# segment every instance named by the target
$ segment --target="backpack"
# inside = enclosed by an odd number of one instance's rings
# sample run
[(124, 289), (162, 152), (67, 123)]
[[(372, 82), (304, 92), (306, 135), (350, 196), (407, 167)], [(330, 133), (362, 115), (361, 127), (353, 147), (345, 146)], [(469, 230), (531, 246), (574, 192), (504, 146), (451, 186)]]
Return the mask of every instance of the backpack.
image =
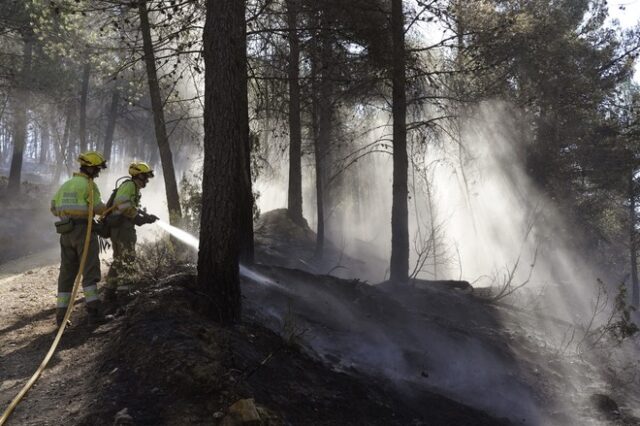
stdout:
[(111, 216), (111, 209), (114, 204), (116, 195), (118, 190), (122, 184), (131, 179), (129, 176), (125, 176), (118, 179), (114, 188), (106, 204), (107, 212), (104, 216), (102, 216), (98, 222), (96, 229), (96, 233), (103, 238), (110, 238), (111, 234), (111, 228), (120, 225), (123, 218), (120, 216)]

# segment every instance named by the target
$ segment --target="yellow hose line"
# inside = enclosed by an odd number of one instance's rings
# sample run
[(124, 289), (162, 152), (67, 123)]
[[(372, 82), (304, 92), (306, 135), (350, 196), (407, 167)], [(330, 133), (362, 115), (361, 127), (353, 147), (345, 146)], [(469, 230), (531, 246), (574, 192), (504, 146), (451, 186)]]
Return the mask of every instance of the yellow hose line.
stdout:
[(75, 299), (76, 298), (87, 257), (90, 240), (93, 221), (93, 180), (89, 177), (89, 213), (87, 223), (87, 230), (84, 243), (83, 250), (78, 272), (74, 284), (69, 304), (65, 313), (64, 318), (59, 328), (55, 338), (50, 348), (45, 357), (36, 371), (25, 385), (12, 401), (8, 407), (0, 418), (0, 426), (4, 425), (14, 410), (38, 379), (46, 367), (53, 355), (60, 341), (72, 311)]
[(99, 220), (103, 220), (106, 216), (108, 214), (112, 212), (116, 207), (115, 203), (113, 203), (115, 204), (108, 208), (100, 215)]

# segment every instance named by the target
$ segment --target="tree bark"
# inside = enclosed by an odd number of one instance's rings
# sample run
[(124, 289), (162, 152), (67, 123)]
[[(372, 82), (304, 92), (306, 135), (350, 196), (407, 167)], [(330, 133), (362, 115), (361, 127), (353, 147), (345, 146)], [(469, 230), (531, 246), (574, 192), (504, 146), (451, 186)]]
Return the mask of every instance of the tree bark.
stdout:
[[(328, 135), (327, 105), (328, 99), (327, 72), (325, 68), (327, 67), (326, 43), (321, 28), (320, 40), (321, 47), (318, 46), (318, 37), (313, 37), (311, 47), (312, 55), (311, 71), (312, 97), (312, 125), (314, 146), (316, 197), (316, 213), (317, 217), (316, 232), (316, 242), (314, 258), (320, 261), (324, 254), (325, 232), (324, 214), (325, 164), (324, 164)], [(317, 26), (323, 27), (321, 18)]]
[(20, 190), (22, 165), (27, 136), (27, 130), (28, 122), (27, 113), (29, 101), (29, 91), (28, 87), (30, 78), (33, 46), (33, 42), (31, 34), (23, 36), (23, 61), (20, 78), (17, 84), (15, 95), (15, 115), (13, 141), (13, 152), (8, 185), (8, 189), (10, 193), (18, 193)]
[(144, 59), (146, 65), (148, 82), (154, 121), (155, 134), (160, 154), (165, 185), (170, 221), (173, 225), (177, 224), (182, 216), (177, 184), (171, 150), (166, 130), (163, 107), (155, 62), (155, 56), (152, 43), (150, 26), (146, 4), (146, 0), (139, 0), (138, 5), (140, 21), (140, 26), (143, 38)]
[(636, 227), (637, 223), (636, 204), (636, 196), (634, 175), (633, 170), (630, 172), (629, 185), (629, 204), (630, 226), (629, 230), (630, 254), (631, 278), (632, 289), (631, 304), (636, 308), (640, 306), (640, 287), (638, 277), (637, 254), (637, 240), (638, 240)]
[(297, 25), (298, 6), (295, 0), (286, 0), (287, 14), (289, 47), (288, 70), (289, 98), (288, 112), (289, 116), (289, 132), (290, 136), (289, 157), (288, 207), (288, 212), (290, 219), (299, 225), (304, 225), (303, 211), (301, 159), (301, 145), (302, 141), (301, 128), (300, 97), (299, 66), (300, 46)]
[(119, 93), (117, 89), (113, 89), (110, 106), (108, 113), (107, 125), (103, 147), (103, 153), (107, 161), (110, 161), (111, 157), (111, 153), (114, 133), (118, 113)]
[[(45, 164), (48, 158), (48, 154), (50, 143), (50, 126), (51, 122), (46, 118), (43, 118), (43, 122), (41, 126), (40, 136), (41, 135), (40, 142), (41, 140), (40, 146), (40, 150), (38, 158), (39, 162), (41, 165)], [(46, 117), (46, 112), (44, 116)]]
[(80, 99), (79, 133), (80, 143), (80, 152), (85, 152), (88, 150), (87, 133), (86, 125), (87, 117), (87, 103), (90, 74), (90, 63), (85, 63), (82, 72), (82, 79)]
[[(238, 152), (239, 157), (238, 161), (239, 183), (239, 218), (240, 222), (239, 227), (239, 251), (240, 261), (245, 264), (252, 264), (254, 261), (254, 246), (253, 217), (254, 199), (252, 189), (251, 164), (251, 145), (249, 136), (244, 140), (238, 142)], [(248, 118), (248, 108), (247, 110), (247, 116), (243, 118), (242, 123), (246, 124), (246, 129), (241, 131), (249, 135)], [(246, 100), (247, 94), (246, 86), (244, 86), (245, 90), (241, 96)]]
[(404, 21), (402, 0), (391, 0), (392, 46), (392, 85), (393, 145), (393, 185), (392, 208), (392, 245), (390, 267), (390, 280), (399, 283), (408, 283), (409, 255), (408, 208), (408, 162), (406, 128), (405, 57), (404, 34)]
[(312, 114), (314, 139), (314, 149), (316, 180), (316, 204), (317, 214), (316, 237), (316, 243), (314, 257), (319, 260), (322, 259), (324, 252), (324, 242), (325, 238), (324, 231), (324, 167), (323, 163), (324, 155), (322, 143), (320, 111), (319, 101), (316, 96), (312, 105), (313, 110)]
[(65, 108), (65, 124), (62, 137), (59, 146), (57, 162), (55, 173), (53, 180), (53, 184), (59, 184), (63, 166), (69, 169), (68, 162), (71, 151), (70, 137), (71, 131), (71, 125), (74, 109), (72, 102), (68, 102)]
[(205, 68), (204, 157), (200, 247), (198, 259), (198, 284), (207, 296), (207, 309), (213, 318), (223, 323), (232, 323), (240, 320), (241, 308), (239, 277), (240, 234), (242, 197), (238, 188), (238, 170), (244, 167), (238, 152), (249, 145), (246, 56), (245, 2), (238, 0), (207, 0), (207, 10), (203, 41)]

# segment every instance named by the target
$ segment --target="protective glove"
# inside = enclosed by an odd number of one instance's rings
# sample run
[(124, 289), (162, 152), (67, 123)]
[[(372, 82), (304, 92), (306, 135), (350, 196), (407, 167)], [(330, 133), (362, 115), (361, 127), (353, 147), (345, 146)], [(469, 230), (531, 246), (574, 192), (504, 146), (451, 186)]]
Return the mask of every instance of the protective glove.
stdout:
[(139, 213), (133, 218), (133, 223), (137, 226), (141, 226), (148, 222), (145, 221), (146, 216)]
[(148, 214), (145, 210), (140, 210), (136, 216), (134, 217), (133, 221), (135, 225), (140, 226), (145, 224), (149, 224), (153, 223), (159, 219), (158, 217), (152, 214)]

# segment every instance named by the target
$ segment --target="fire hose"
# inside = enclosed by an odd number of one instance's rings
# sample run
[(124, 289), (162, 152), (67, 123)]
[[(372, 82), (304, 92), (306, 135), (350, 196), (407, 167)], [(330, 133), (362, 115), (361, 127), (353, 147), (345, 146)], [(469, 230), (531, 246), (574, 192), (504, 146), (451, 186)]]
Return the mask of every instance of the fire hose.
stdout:
[(51, 359), (61, 339), (72, 311), (85, 265), (89, 247), (93, 222), (94, 199), (93, 184), (93, 179), (89, 178), (88, 201), (88, 206), (87, 229), (80, 263), (78, 272), (76, 276), (69, 303), (63, 320), (59, 327), (53, 343), (38, 368), (28, 381), (12, 401), (0, 418), (0, 426), (4, 425), (16, 407), (39, 378)]

